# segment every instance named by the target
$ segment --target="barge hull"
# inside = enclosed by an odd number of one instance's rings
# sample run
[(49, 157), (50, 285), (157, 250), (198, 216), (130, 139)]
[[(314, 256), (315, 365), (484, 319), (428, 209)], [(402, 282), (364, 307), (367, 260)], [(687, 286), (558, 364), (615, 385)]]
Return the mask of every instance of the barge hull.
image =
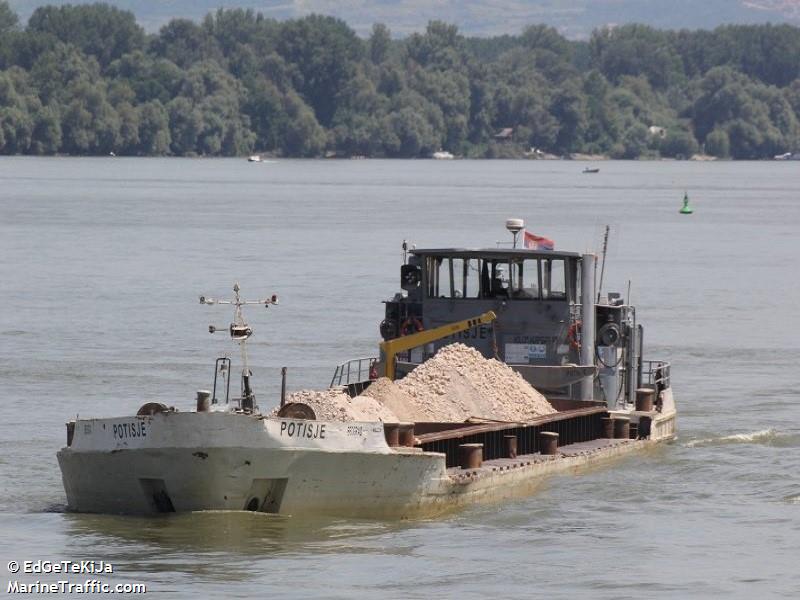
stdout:
[[(476, 469), (461, 469), (448, 464), (448, 452), (432, 452), (417, 448), (390, 448), (376, 424), (326, 423), (330, 438), (282, 440), (279, 436), (292, 421), (263, 419), (234, 414), (209, 416), (186, 413), (142, 417), (150, 437), (109, 443), (108, 431), (114, 431), (115, 420), (79, 421), (73, 446), (64, 448), (57, 454), (70, 509), (78, 512), (134, 514), (213, 510), (251, 510), (290, 516), (317, 515), (340, 517), (401, 519), (436, 516), (473, 504), (524, 496), (535, 490), (550, 475), (588, 468), (674, 438), (675, 413), (658, 413), (653, 422), (659, 435), (643, 440), (592, 438), (577, 439), (558, 448), (555, 456), (528, 451), (513, 459), (490, 456)], [(593, 430), (584, 421), (596, 418), (596, 410), (584, 410), (572, 417), (559, 413), (550, 425), (575, 421), (575, 435)], [(485, 426), (487, 439), (503, 433), (496, 424)], [(532, 433), (545, 423), (517, 425), (507, 431), (531, 428)], [(164, 439), (185, 439), (184, 446), (162, 445)], [(345, 439), (350, 440), (351, 449), (337, 449)], [(474, 427), (467, 440), (481, 439)], [(430, 433), (428, 437), (442, 437), (442, 433)], [(239, 430), (239, 435), (231, 436), (231, 430)], [(361, 436), (347, 435), (360, 430)], [(193, 435), (183, 435), (189, 427)], [(326, 439), (337, 442), (329, 446)]]
[(114, 453), (61, 451), (58, 455), (69, 507), (76, 512), (135, 514), (213, 510), (250, 510), (287, 515), (313, 514), (335, 516), (363, 516), (373, 518), (403, 516), (418, 513), (422, 499), (434, 495), (446, 475), (443, 455), (417, 452), (384, 454), (374, 453), (330, 452), (310, 449), (218, 448), (174, 448), (125, 450)]

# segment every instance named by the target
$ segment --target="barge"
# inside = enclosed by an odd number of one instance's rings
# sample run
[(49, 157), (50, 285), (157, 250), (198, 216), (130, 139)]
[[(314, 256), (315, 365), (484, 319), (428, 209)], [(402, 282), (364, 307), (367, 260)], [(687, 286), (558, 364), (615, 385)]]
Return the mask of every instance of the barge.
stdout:
[(201, 297), (201, 303), (232, 305), (234, 318), (226, 331), (241, 350), (242, 367), (238, 394), (231, 392), (232, 366), (229, 356), (216, 359), (212, 390), (197, 392), (196, 411), (179, 411), (158, 402), (145, 403), (136, 415), (118, 418), (78, 419), (67, 424), (67, 445), (57, 453), (69, 509), (80, 512), (142, 514), (212, 510), (246, 510), (293, 516), (312, 515), (372, 518), (413, 518), (442, 514), (473, 503), (496, 501), (530, 493), (549, 475), (601, 463), (675, 438), (676, 413), (667, 361), (643, 360), (643, 327), (637, 322), (635, 309), (616, 293), (600, 298), (595, 281), (595, 255), (515, 247), (523, 223), (510, 219), (506, 226), (515, 235), (512, 248), (407, 250), (400, 271), (401, 291), (386, 302), (379, 356), (351, 360), (337, 367), (331, 385), (357, 395), (380, 376), (401, 377), (456, 340), (507, 364), (545, 395), (557, 412), (522, 422), (477, 421), (396, 423), (320, 421), (309, 406), (287, 403), (274, 414), (260, 411), (253, 390), (245, 345), (252, 332), (241, 311), (247, 304), (275, 305), (277, 297), (250, 302), (241, 299), (237, 284), (231, 301)]

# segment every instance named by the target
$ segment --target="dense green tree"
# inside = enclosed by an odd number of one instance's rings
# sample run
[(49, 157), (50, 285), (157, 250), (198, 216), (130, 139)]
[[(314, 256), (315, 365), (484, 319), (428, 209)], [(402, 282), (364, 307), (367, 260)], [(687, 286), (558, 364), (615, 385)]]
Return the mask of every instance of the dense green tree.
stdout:
[(53, 101), (65, 104), (71, 96), (73, 89), (84, 84), (94, 84), (101, 80), (99, 65), (93, 57), (88, 57), (73, 46), (59, 42), (50, 50), (41, 55), (30, 69), (30, 74), (33, 84), (38, 88), (40, 97), (43, 103), (47, 104)]
[(62, 137), (62, 148), (64, 152), (71, 154), (93, 154), (95, 135), (92, 120), (92, 116), (83, 103), (76, 99), (67, 105), (61, 116)]
[(62, 117), (63, 150), (72, 154), (106, 154), (117, 151), (120, 143), (120, 120), (116, 111), (108, 101), (103, 84), (81, 81), (70, 88), (68, 105)]
[(133, 155), (138, 153), (140, 141), (139, 135), (140, 121), (140, 116), (139, 111), (127, 101), (119, 102), (115, 107), (119, 120), (119, 137), (115, 154), (124, 155)]
[(726, 129), (730, 143), (730, 150), (732, 158), (745, 159), (757, 158), (759, 153), (760, 148), (764, 142), (764, 137), (761, 131), (752, 124), (741, 119), (736, 119), (731, 121), (727, 124)]
[(171, 141), (169, 125), (169, 115), (160, 101), (155, 100), (143, 104), (140, 108), (138, 138), (139, 136), (139, 153), (146, 155), (163, 155), (168, 153)]
[(26, 153), (30, 145), (34, 125), (33, 120), (29, 114), (23, 108), (17, 107), (2, 107), (0, 110), (0, 130), (2, 131), (3, 143), (2, 147), (0, 151), (5, 154), (13, 154)]
[(720, 158), (728, 158), (730, 155), (730, 142), (727, 132), (723, 129), (715, 129), (706, 136), (704, 151), (708, 154)]
[(155, 57), (140, 51), (135, 51), (113, 62), (107, 70), (108, 76), (116, 79), (125, 81), (135, 93), (136, 101), (142, 103), (149, 100), (158, 99), (162, 104), (167, 102), (176, 95), (184, 77), (184, 72), (174, 63), (168, 59)]
[(103, 67), (125, 54), (144, 47), (144, 31), (136, 22), (133, 13), (120, 10), (107, 4), (76, 5), (46, 6), (37, 8), (28, 21), (28, 30), (52, 35), (62, 42), (73, 45), (85, 53), (94, 57)]
[(372, 31), (368, 43), (368, 53), (371, 61), (375, 64), (379, 64), (385, 61), (388, 55), (391, 44), (391, 35), (389, 29), (383, 24), (379, 23), (373, 25)]
[(590, 48), (594, 64), (612, 81), (618, 82), (622, 76), (644, 76), (654, 88), (663, 89), (679, 80), (682, 74), (682, 65), (679, 56), (670, 43), (668, 34), (646, 26), (634, 24), (598, 30), (593, 33), (590, 43)]
[(291, 67), (294, 87), (314, 111), (316, 120), (325, 127), (330, 124), (336, 111), (336, 97), (348, 80), (355, 72), (356, 62), (362, 58), (363, 44), (346, 24), (338, 19), (316, 15), (311, 16), (285, 23), (280, 31), (277, 47), (278, 52)]
[(19, 21), (17, 15), (10, 7), (6, 0), (0, 0), (0, 36), (3, 36), (16, 29)]
[(294, 93), (289, 93), (284, 97), (283, 108), (287, 117), (283, 124), (283, 130), (281, 134), (283, 148), (286, 153), (293, 156), (309, 157), (319, 155), (324, 150), (327, 143), (327, 136), (325, 131), (316, 119), (312, 110), (305, 104), (301, 98)]
[[(788, 26), (724, 26), (711, 31), (660, 31), (636, 24), (596, 31), (588, 42), (569, 41), (551, 27), (531, 24), (519, 34), (477, 39), (463, 36), (455, 25), (432, 20), (424, 31), (397, 40), (379, 23), (363, 41), (341, 20), (315, 15), (280, 23), (248, 9), (217, 10), (199, 23), (175, 18), (154, 35), (146, 36), (130, 14), (106, 4), (38, 8), (23, 29), (6, 0), (0, 0), (0, 153), (240, 155), (257, 150), (288, 156), (319, 156), (331, 150), (340, 155), (424, 157), (441, 148), (470, 157), (522, 157), (532, 147), (552, 154), (601, 153), (622, 158), (669, 156), (686, 158), (700, 149), (719, 157), (762, 158), (800, 149), (800, 29)], [(494, 135), (503, 128), (513, 128), (512, 138), (499, 143)]]
[(409, 86), (427, 100), (437, 106), (441, 112), (444, 128), (443, 143), (449, 148), (458, 149), (467, 137), (467, 127), (470, 105), (470, 94), (469, 81), (465, 75), (449, 70), (432, 69), (428, 70), (417, 70)]
[(217, 46), (226, 57), (241, 46), (247, 46), (252, 48), (261, 56), (264, 52), (274, 50), (279, 26), (276, 21), (264, 18), (260, 13), (256, 13), (251, 9), (225, 9), (219, 8), (217, 12), (206, 16), (202, 24), (202, 28), (208, 35), (216, 40)]
[(265, 77), (260, 77), (251, 83), (243, 104), (243, 110), (249, 117), (252, 130), (256, 136), (254, 144), (257, 149), (264, 150), (279, 150), (282, 139), (282, 133), (287, 125), (288, 116), (285, 111), (283, 95), (278, 87)]
[(186, 155), (196, 152), (198, 138), (204, 127), (203, 116), (188, 98), (180, 96), (171, 100), (166, 106), (169, 117), (170, 136), (171, 142), (170, 148), (172, 153), (178, 155)]
[(695, 130), (699, 139), (704, 139), (713, 130), (721, 128), (727, 132), (731, 156), (735, 158), (751, 158), (768, 157), (796, 147), (800, 141), (800, 126), (797, 115), (785, 93), (776, 88), (753, 80), (729, 67), (716, 67), (708, 72), (698, 84), (698, 92), (691, 111)]
[(30, 153), (35, 154), (45, 155), (57, 153), (62, 144), (62, 134), (60, 118), (57, 109), (51, 106), (47, 106), (41, 108), (34, 116), (33, 130), (30, 148)]
[(604, 153), (609, 151), (614, 142), (619, 137), (620, 129), (620, 117), (611, 101), (610, 96), (612, 90), (611, 86), (604, 76), (597, 70), (592, 70), (587, 75), (583, 83), (583, 88), (587, 101), (587, 125), (584, 138), (587, 145), (586, 150), (590, 153)]
[(12, 31), (0, 35), (0, 68), (9, 68), (13, 66), (17, 66), (29, 71), (37, 60), (45, 53), (51, 50), (59, 43), (58, 39), (50, 34), (27, 31)]
[(421, 114), (410, 107), (404, 107), (399, 111), (390, 115), (387, 124), (393, 135), (389, 139), (385, 149), (389, 156), (411, 157), (426, 156), (437, 150), (439, 146), (439, 139), (429, 121)]
[(561, 152), (573, 152), (579, 149), (583, 142), (583, 137), (587, 124), (586, 100), (576, 82), (570, 81), (555, 92), (550, 105), (550, 112), (559, 124), (559, 129), (555, 142), (555, 149)]
[(208, 60), (222, 61), (222, 53), (218, 46), (215, 38), (205, 29), (187, 19), (174, 19), (160, 29), (159, 35), (151, 42), (151, 50), (159, 57), (164, 58), (184, 69), (188, 68), (198, 62)]
[(475, 73), (470, 78), (470, 111), (468, 125), (468, 141), (472, 144), (479, 144), (491, 136), (495, 117), (495, 109), (493, 101), (492, 87), (487, 80), (485, 70), (475, 69)]
[(687, 130), (679, 129), (670, 129), (664, 138), (658, 141), (657, 148), (662, 156), (681, 158), (689, 158), (698, 152), (699, 148), (698, 144), (693, 134)]
[(647, 149), (649, 137), (649, 132), (645, 126), (637, 123), (633, 125), (624, 132), (620, 141), (612, 149), (612, 157), (622, 159), (634, 159), (643, 155)]
[(406, 42), (406, 51), (410, 60), (424, 67), (432, 67), (440, 69), (456, 70), (462, 67), (464, 62), (463, 38), (458, 32), (457, 26), (438, 21), (431, 21), (427, 26), (425, 34), (412, 34)]

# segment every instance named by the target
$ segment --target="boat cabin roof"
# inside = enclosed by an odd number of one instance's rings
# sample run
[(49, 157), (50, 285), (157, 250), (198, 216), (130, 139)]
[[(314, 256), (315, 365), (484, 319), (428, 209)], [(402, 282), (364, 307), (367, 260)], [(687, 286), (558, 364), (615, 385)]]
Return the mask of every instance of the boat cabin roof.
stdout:
[(575, 252), (570, 252), (550, 250), (510, 249), (491, 248), (487, 249), (446, 248), (424, 249), (418, 249), (410, 250), (410, 253), (419, 256), (450, 258), (479, 258), (491, 260), (538, 258), (579, 258), (581, 255)]

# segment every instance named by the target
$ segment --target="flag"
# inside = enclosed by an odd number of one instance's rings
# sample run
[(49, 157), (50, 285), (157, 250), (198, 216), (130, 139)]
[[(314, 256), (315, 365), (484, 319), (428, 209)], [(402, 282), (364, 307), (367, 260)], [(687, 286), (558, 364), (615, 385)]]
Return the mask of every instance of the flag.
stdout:
[(525, 230), (523, 233), (523, 247), (527, 249), (540, 250), (554, 250), (554, 243), (551, 239), (541, 236), (536, 235)]

